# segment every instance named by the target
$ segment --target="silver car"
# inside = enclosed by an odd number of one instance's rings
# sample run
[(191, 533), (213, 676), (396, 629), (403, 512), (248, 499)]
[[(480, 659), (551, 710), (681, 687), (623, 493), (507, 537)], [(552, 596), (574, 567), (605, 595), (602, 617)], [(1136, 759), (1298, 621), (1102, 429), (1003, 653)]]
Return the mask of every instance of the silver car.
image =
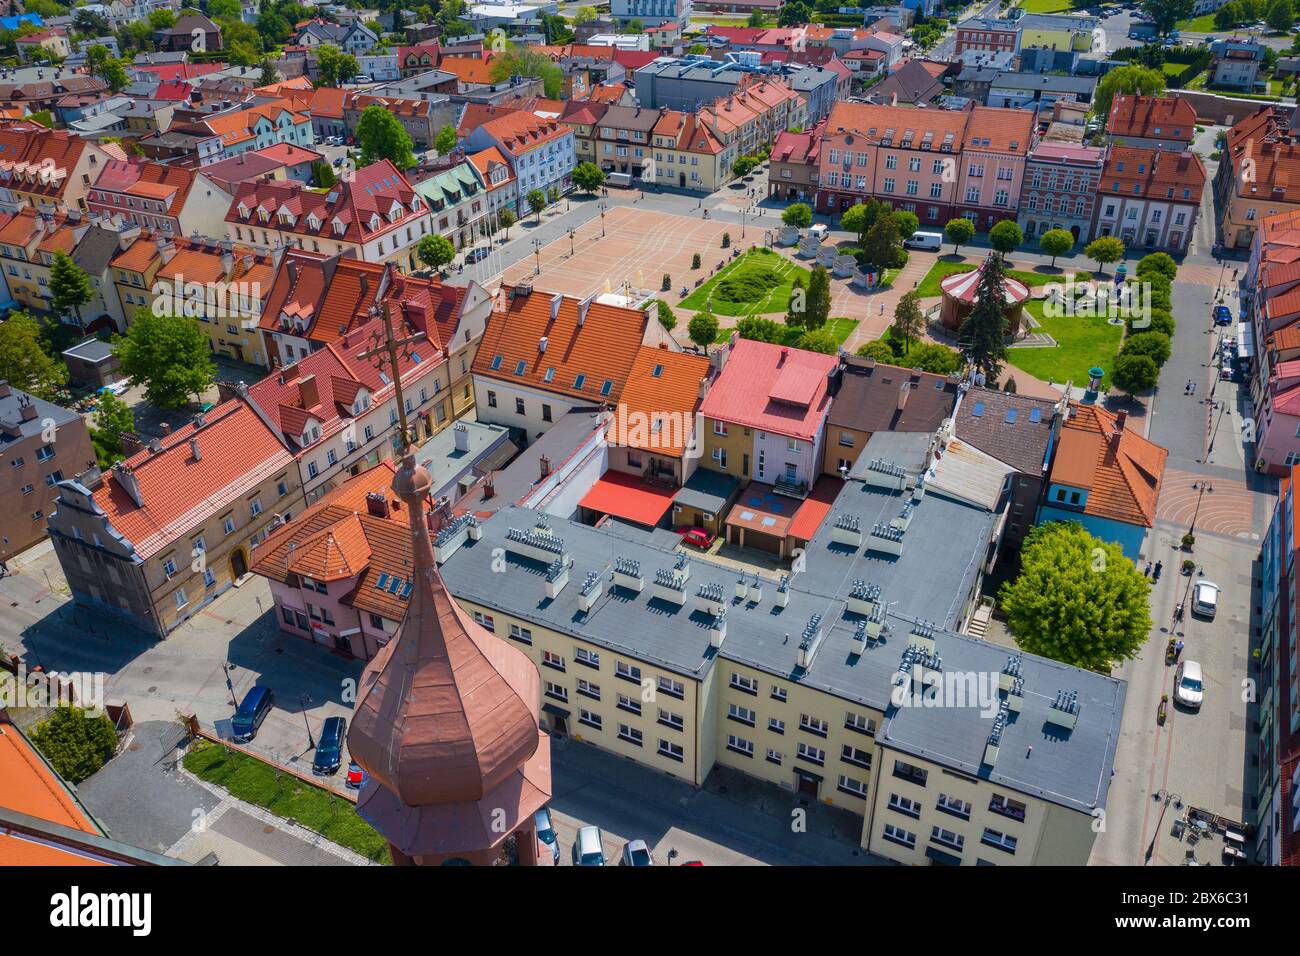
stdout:
[(1191, 610), (1193, 614), (1211, 619), (1215, 617), (1220, 589), (1215, 583), (1208, 581), (1199, 581), (1193, 586)]
[(576, 866), (602, 866), (606, 865), (603, 846), (603, 839), (600, 829), (595, 826), (585, 826), (579, 829), (572, 848), (572, 863)]
[(549, 847), (554, 865), (559, 865), (561, 852), (557, 833), (554, 827), (549, 809), (544, 807), (536, 812), (534, 818), (534, 827), (538, 841), (545, 847)]
[(654, 865), (653, 858), (645, 841), (641, 840), (634, 840), (626, 843), (623, 848), (619, 866), (626, 866), (633, 867)]
[(1174, 686), (1174, 694), (1176, 702), (1190, 709), (1199, 710), (1204, 696), (1202, 666), (1197, 662), (1189, 660), (1180, 663), (1175, 673)]

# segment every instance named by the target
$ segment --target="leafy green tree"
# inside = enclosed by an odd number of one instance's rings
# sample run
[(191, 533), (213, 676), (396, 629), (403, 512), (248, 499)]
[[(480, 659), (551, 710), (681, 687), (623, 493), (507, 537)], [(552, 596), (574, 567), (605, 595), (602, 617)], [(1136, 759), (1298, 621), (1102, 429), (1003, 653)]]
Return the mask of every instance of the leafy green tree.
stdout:
[(785, 225), (800, 229), (807, 229), (812, 224), (812, 209), (807, 203), (794, 203), (785, 209), (782, 214), (782, 221)]
[(577, 164), (572, 172), (572, 178), (575, 185), (584, 192), (592, 194), (604, 186), (606, 178), (605, 174), (596, 164), (584, 161)]
[(1270, 29), (1277, 32), (1290, 32), (1296, 18), (1295, 7), (1291, 0), (1273, 0), (1273, 3), (1268, 6), (1265, 21)]
[(536, 215), (538, 224), (540, 222), (540, 214), (545, 208), (547, 204), (547, 199), (545, 193), (539, 189), (532, 189), (526, 195), (526, 201), (531, 211)]
[(802, 327), (805, 323), (807, 311), (807, 291), (806, 284), (801, 274), (796, 274), (792, 282), (792, 287), (787, 310), (786, 325), (793, 328)]
[(1063, 229), (1052, 229), (1043, 233), (1039, 238), (1039, 243), (1044, 253), (1051, 255), (1053, 268), (1058, 256), (1068, 254), (1073, 247), (1075, 241), (1072, 233)]
[(811, 272), (806, 293), (806, 306), (803, 327), (811, 331), (819, 329), (828, 321), (831, 302), (829, 273), (822, 265), (815, 265)]
[(172, 10), (163, 8), (150, 11), (147, 18), (150, 26), (154, 31), (161, 31), (168, 30), (175, 26), (176, 18)]
[(417, 256), (425, 265), (435, 269), (440, 269), (455, 258), (455, 250), (453, 244), (447, 239), (440, 235), (433, 234), (424, 236), (417, 245)]
[(292, 34), (292, 27), (286, 18), (273, 10), (269, 9), (259, 14), (256, 23), (256, 30), (265, 41), (273, 46), (282, 46), (288, 42)]
[(749, 15), (747, 22), (747, 26), (751, 28), (762, 28), (765, 24), (765, 18), (761, 10), (754, 9)]
[(26, 312), (12, 312), (5, 322), (0, 322), (0, 380), (8, 381), (13, 387), (48, 400), (56, 399), (59, 388), (66, 383), (68, 376), (66, 366), (49, 354), (44, 344), (40, 324)]
[(60, 250), (54, 253), (50, 268), (49, 288), (51, 293), (51, 305), (61, 314), (73, 309), (80, 321), (80, 307), (90, 301), (94, 294), (89, 277), (71, 258), (67, 253)]
[(959, 247), (972, 239), (975, 232), (974, 224), (968, 219), (963, 217), (950, 220), (944, 227), (944, 235), (947, 241), (952, 242), (954, 246), (954, 254), (958, 251)]
[(1214, 24), (1218, 30), (1228, 30), (1245, 21), (1240, 3), (1230, 2), (1217, 9), (1214, 13)]
[(1020, 574), (1000, 588), (998, 601), (1018, 646), (1025, 651), (1079, 667), (1108, 673), (1116, 663), (1135, 657), (1147, 641), (1152, 624), (1149, 614), (1149, 583), (1124, 554), (1120, 545), (1091, 536), (1080, 523), (1052, 521), (1032, 528), (1022, 545)]
[(1171, 354), (1172, 346), (1170, 337), (1158, 331), (1141, 331), (1128, 336), (1125, 340), (1120, 355), (1146, 355), (1159, 367), (1164, 365), (1168, 360)]
[(892, 365), (896, 361), (892, 347), (882, 339), (877, 339), (858, 348), (856, 354), (861, 357), (873, 358), (878, 362)]
[[(654, 300), (657, 306), (657, 316), (659, 324), (667, 331), (671, 332), (676, 326), (677, 322), (675, 314), (667, 302), (661, 299)], [(649, 303), (644, 307), (648, 309)]]
[(508, 241), (509, 237), (508, 234), (509, 228), (517, 222), (517, 217), (514, 211), (508, 208), (504, 208), (498, 213), (497, 220), (499, 225), (504, 231), (504, 238)]
[(60, 775), (71, 783), (79, 783), (95, 773), (113, 756), (117, 745), (117, 739), (113, 724), (106, 714), (90, 718), (82, 708), (60, 706), (54, 709), (50, 716), (34, 727), (30, 734), (32, 742)]
[(904, 210), (899, 210), (892, 213), (900, 243), (907, 240), (916, 232), (920, 225), (919, 219), (914, 213)]
[(868, 266), (882, 271), (892, 266), (900, 248), (900, 241), (895, 217), (891, 215), (880, 215), (861, 243), (861, 260)]
[(746, 316), (738, 321), (735, 328), (740, 338), (774, 344), (782, 343), (785, 339), (786, 329), (780, 323), (760, 316)]
[(1138, 65), (1129, 64), (1112, 69), (1103, 76), (1096, 88), (1093, 103), (1093, 114), (1100, 117), (1108, 117), (1115, 94), (1139, 94), (1153, 96), (1163, 93), (1166, 87), (1166, 80), (1163, 72), (1146, 68)]
[(335, 45), (323, 44), (317, 50), (319, 73), (318, 87), (336, 87), (347, 82), (354, 77), (360, 74), (360, 67), (356, 57), (351, 54), (342, 52)]
[(1007, 353), (1005, 342), (1006, 329), (1004, 264), (1000, 254), (992, 253), (983, 266), (976, 294), (976, 302), (959, 328), (958, 339), (967, 360), (974, 368), (985, 375), (990, 383), (997, 381)]
[(745, 155), (739, 157), (733, 162), (732, 169), (733, 175), (738, 178), (742, 178), (750, 174), (758, 162), (751, 156)]
[(924, 328), (924, 317), (919, 305), (919, 295), (914, 288), (901, 296), (894, 314), (894, 328), (904, 339), (906, 351), (910, 351), (911, 342), (919, 336)]
[(1152, 24), (1161, 36), (1169, 34), (1174, 28), (1178, 21), (1188, 19), (1192, 16), (1194, 0), (1143, 0), (1143, 10), (1150, 16)]
[(1173, 259), (1165, 252), (1155, 252), (1144, 256), (1138, 263), (1135, 270), (1136, 277), (1152, 280), (1156, 276), (1160, 276), (1166, 279), (1171, 283), (1176, 278), (1177, 266)]
[(458, 139), (455, 127), (450, 124), (446, 124), (439, 131), (435, 140), (435, 148), (439, 155), (447, 155), (457, 146)]
[(989, 239), (992, 247), (1004, 255), (1008, 255), (1021, 245), (1023, 241), (1023, 234), (1018, 224), (1013, 220), (1002, 220), (995, 224), (989, 231)]
[(863, 246), (867, 234), (875, 224), (884, 209), (883, 205), (874, 198), (869, 198), (865, 204), (861, 203), (855, 204), (841, 214), (840, 229), (854, 233), (859, 246)]
[(133, 432), (135, 428), (134, 416), (129, 406), (111, 393), (105, 392), (98, 397), (93, 424), (88, 428), (100, 468), (106, 470), (116, 461), (123, 459), (120, 440), (122, 435)]
[(581, 25), (596, 19), (596, 14), (593, 8), (589, 7), (579, 7), (573, 12), (572, 20), (575, 25)]
[(512, 76), (537, 77), (543, 80), (545, 97), (552, 99), (560, 99), (563, 91), (564, 76), (561, 68), (546, 55), (535, 49), (513, 47), (492, 57), (489, 74), (493, 82), (500, 82)]
[(361, 148), (360, 166), (365, 166), (386, 158), (401, 171), (416, 165), (412, 139), (399, 120), (382, 106), (376, 104), (365, 108), (357, 125), (356, 138)]
[(957, 373), (961, 366), (961, 355), (955, 350), (936, 342), (921, 342), (909, 350), (904, 364), (910, 368), (917, 368), (934, 374), (949, 375)]
[(1159, 381), (1159, 367), (1149, 355), (1139, 354), (1120, 354), (1115, 360), (1111, 380), (1115, 387), (1128, 395), (1131, 399), (1138, 394), (1153, 389)]
[(337, 182), (337, 178), (330, 164), (322, 160), (313, 164), (313, 181), (317, 188), (327, 189), (332, 186)]
[(113, 57), (108, 48), (100, 44), (93, 44), (86, 50), (86, 65), (89, 72), (103, 81), (109, 88), (111, 92), (117, 93), (129, 85), (130, 79), (123, 60)]
[(1123, 257), (1125, 249), (1124, 244), (1119, 238), (1112, 236), (1102, 236), (1089, 243), (1085, 249), (1085, 255), (1098, 263), (1098, 272), (1104, 274), (1105, 265), (1119, 261)]
[(239, 0), (209, 0), (207, 11), (208, 16), (216, 21), (235, 20), (241, 20), (242, 13)]
[(823, 329), (818, 329), (806, 332), (796, 341), (795, 347), (803, 350), (830, 355), (838, 354), (839, 344), (832, 334)]
[(805, 25), (811, 21), (813, 14), (812, 8), (801, 0), (795, 0), (795, 2), (787, 3), (781, 8), (777, 21), (778, 26), (785, 27)]
[(211, 359), (209, 339), (194, 319), (183, 315), (156, 315), (150, 308), (139, 308), (125, 335), (114, 339), (113, 350), (120, 363), (122, 372), (133, 385), (145, 385), (147, 401), (162, 408), (177, 408), (200, 396), (215, 380), (216, 369)]
[(707, 354), (709, 345), (713, 344), (717, 338), (719, 327), (716, 317), (709, 312), (701, 312), (694, 315), (689, 322), (687, 330), (689, 339)]
[(272, 60), (268, 58), (263, 60), (260, 66), (260, 72), (258, 85), (262, 87), (269, 86), (280, 82), (280, 76)]

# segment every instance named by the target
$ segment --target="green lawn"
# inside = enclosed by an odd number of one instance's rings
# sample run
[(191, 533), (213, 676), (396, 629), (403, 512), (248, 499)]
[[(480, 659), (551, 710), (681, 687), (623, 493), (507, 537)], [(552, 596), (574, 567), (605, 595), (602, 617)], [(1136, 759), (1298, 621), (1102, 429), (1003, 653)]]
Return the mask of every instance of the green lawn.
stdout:
[[(757, 248), (732, 261), (721, 271), (695, 290), (675, 308), (691, 312), (710, 311), (716, 314), (738, 317), (787, 312), (795, 276), (801, 276), (806, 285), (811, 274), (809, 269), (798, 266), (776, 253)], [(775, 270), (780, 276), (780, 283), (770, 289), (757, 301), (729, 301), (716, 294), (719, 284), (728, 277), (742, 277), (748, 272), (754, 272), (759, 266)]]
[[(971, 272), (978, 267), (978, 263), (945, 261), (941, 260), (935, 263), (920, 282), (917, 291), (922, 298), (939, 296), (941, 292), (940, 282), (951, 274)], [(1061, 281), (1061, 275), (1018, 270), (1008, 270), (1007, 274), (1033, 289), (1052, 282)]]
[(279, 772), (263, 762), (210, 741), (199, 740), (184, 757), (184, 767), (203, 780), (224, 787), (235, 797), (265, 809), (278, 816), (289, 819), (373, 861), (391, 864), (387, 841), (358, 815), (354, 805), (344, 798), (286, 773)]
[(1076, 5), (1072, 0), (1021, 0), (1019, 6), (1027, 13), (1054, 13), (1062, 11), (1072, 11)]
[(1177, 22), (1175, 28), (1181, 32), (1187, 32), (1213, 34), (1217, 32), (1214, 20), (1214, 14), (1210, 13), (1202, 16)]
[(1050, 380), (1059, 384), (1069, 380), (1078, 385), (1087, 384), (1089, 368), (1099, 364), (1107, 372), (1105, 384), (1109, 384), (1109, 376), (1121, 343), (1123, 326), (1109, 324), (1104, 317), (1080, 317), (1074, 316), (1044, 317), (1044, 300), (1030, 300), (1025, 308), (1040, 324), (1039, 330), (1051, 335), (1059, 345), (1054, 348), (1013, 348), (1008, 351), (1008, 362), (1045, 382)]

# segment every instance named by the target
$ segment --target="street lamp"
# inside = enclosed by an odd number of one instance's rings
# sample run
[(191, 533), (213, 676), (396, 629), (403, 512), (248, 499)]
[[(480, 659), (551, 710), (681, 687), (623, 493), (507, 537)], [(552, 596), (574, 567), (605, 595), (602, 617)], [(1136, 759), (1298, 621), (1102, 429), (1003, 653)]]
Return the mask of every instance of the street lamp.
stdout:
[(567, 231), (570, 239), (571, 251), (571, 258), (574, 254), (574, 242), (575, 234), (576, 230), (572, 227)]
[(225, 676), (226, 685), (231, 696), (232, 707), (238, 708), (238, 703), (235, 696), (234, 690), (229, 668), (230, 666), (228, 662), (222, 660), (222, 665)]
[(1151, 843), (1148, 847), (1144, 859), (1144, 866), (1149, 864), (1154, 853), (1156, 842), (1159, 836), (1160, 829), (1166, 810), (1172, 801), (1177, 809), (1181, 809), (1182, 805), (1181, 795), (1162, 789), (1153, 794), (1153, 800), (1162, 802), (1161, 811)]
[(542, 245), (540, 238), (533, 237), (532, 241), (535, 251), (535, 263), (536, 261), (535, 275), (540, 275), (540, 249)]
[(598, 207), (601, 219), (601, 233), (602, 237), (605, 237), (605, 225), (604, 221), (605, 213), (608, 207), (607, 203), (601, 201)]
[(1198, 488), (1198, 482), (1193, 482), (1192, 486), (1192, 490), (1198, 490), (1198, 498), (1189, 530), (1189, 534), (1194, 533), (1195, 526), (1203, 496), (1208, 491), (1212, 494), (1212, 486), (1206, 481), (1201, 481)]
[(309, 740), (309, 749), (315, 749), (316, 745), (314, 738), (311, 731), (306, 712), (307, 705), (311, 703), (311, 698), (305, 694), (300, 694), (300, 703)]

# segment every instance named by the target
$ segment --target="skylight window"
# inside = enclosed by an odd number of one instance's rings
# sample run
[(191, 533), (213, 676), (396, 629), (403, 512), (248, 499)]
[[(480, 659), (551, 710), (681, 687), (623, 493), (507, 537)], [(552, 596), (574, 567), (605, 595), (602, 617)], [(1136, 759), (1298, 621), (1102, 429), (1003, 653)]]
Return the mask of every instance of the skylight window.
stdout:
[(972, 410), (973, 417), (982, 417), (985, 407), (983, 402), (976, 402)]
[(526, 360), (520, 360), (517, 364), (515, 370), (515, 374), (521, 376), (523, 375), (526, 369)]
[(399, 595), (400, 600), (407, 600), (409, 597), (413, 589), (413, 582), (406, 582), (403, 586)]
[(1017, 417), (1017, 411), (1014, 409), (1008, 409), (1006, 416), (1006, 422), (1010, 424), (1015, 422)]
[(491, 365), (491, 370), (499, 370), (503, 361), (503, 356), (499, 354), (496, 354), (493, 359)]
[(1041, 409), (1036, 407), (1030, 410), (1030, 421), (1033, 423), (1037, 423), (1041, 421)]
[(397, 594), (401, 588), (404, 582), (401, 578), (394, 576), (390, 579), (390, 581), (386, 591), (391, 594)]
[(663, 368), (663, 364), (659, 364), (654, 367), (652, 373), (652, 377), (658, 378), (662, 376)]
[(585, 382), (585, 374), (578, 374), (575, 379), (573, 389), (583, 389)]
[(554, 377), (555, 371), (554, 367), (549, 367), (546, 371), (544, 377), (544, 381), (547, 383), (551, 383)]
[(601, 392), (601, 396), (607, 396), (611, 393), (613, 384), (612, 380), (605, 380), (602, 385)]
[(390, 575), (386, 573), (381, 573), (378, 579), (375, 586), (377, 589), (384, 590), (386, 587), (390, 577)]

